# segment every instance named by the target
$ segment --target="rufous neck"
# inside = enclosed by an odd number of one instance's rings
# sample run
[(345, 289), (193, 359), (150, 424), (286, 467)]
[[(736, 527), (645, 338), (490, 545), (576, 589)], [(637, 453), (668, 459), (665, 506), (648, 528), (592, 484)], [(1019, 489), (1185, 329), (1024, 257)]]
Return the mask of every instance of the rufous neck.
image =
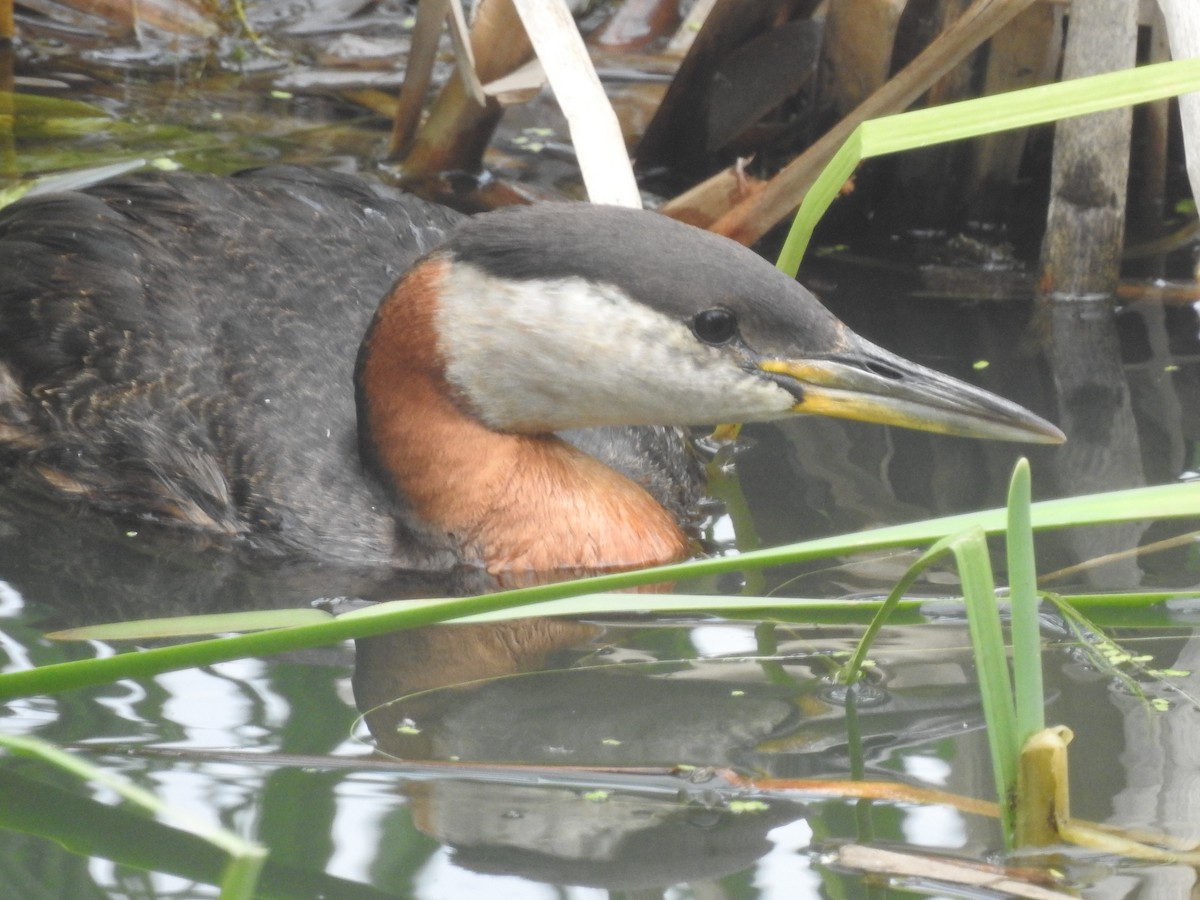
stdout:
[(424, 526), (448, 535), (469, 563), (480, 563), (504, 584), (528, 581), (535, 572), (554, 577), (637, 568), (679, 560), (687, 556), (690, 544), (675, 519), (640, 486), (552, 435), (509, 434), (492, 430), (465, 409), (448, 384), (437, 332), (438, 299), (450, 262), (434, 255), (410, 271), (381, 306), (361, 351), (357, 377), (361, 442), (366, 453)]

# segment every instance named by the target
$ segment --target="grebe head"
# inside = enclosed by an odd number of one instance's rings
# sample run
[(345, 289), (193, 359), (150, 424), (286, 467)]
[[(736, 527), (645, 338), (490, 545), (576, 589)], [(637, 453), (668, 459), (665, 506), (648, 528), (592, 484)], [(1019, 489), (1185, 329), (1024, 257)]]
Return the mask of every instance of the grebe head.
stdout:
[(805, 289), (739, 244), (650, 212), (575, 204), (547, 204), (482, 215), (463, 225), (442, 249), (416, 268), (438, 266), (434, 331), (447, 382), (465, 407), (493, 430), (530, 433), (613, 424), (698, 425), (771, 419), (791, 414), (814, 413), (974, 437), (1054, 443), (1064, 440), (1057, 428), (1013, 403), (892, 354), (855, 335)]

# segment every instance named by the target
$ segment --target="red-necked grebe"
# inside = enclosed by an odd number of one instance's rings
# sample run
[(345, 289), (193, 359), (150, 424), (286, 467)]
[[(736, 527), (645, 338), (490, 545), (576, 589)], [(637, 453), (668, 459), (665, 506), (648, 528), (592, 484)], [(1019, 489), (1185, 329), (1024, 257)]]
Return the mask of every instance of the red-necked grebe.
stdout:
[[(841, 324), (805, 289), (742, 246), (649, 212), (575, 204), (544, 204), (462, 219), (448, 211), (355, 178), (307, 169), (275, 167), (233, 177), (148, 173), (18, 202), (0, 213), (0, 455), (10, 481), (47, 487), (102, 509), (213, 532), (261, 551), (426, 569), (479, 564), (493, 574), (626, 568), (677, 560), (690, 546), (662, 489), (671, 462), (613, 457), (608, 466), (554, 435), (569, 428), (698, 425), (816, 413), (981, 437), (1048, 442), (1062, 440), (1059, 430), (1016, 405), (874, 347)], [(599, 431), (598, 447), (671, 446), (670, 433), (645, 430), (631, 443)]]

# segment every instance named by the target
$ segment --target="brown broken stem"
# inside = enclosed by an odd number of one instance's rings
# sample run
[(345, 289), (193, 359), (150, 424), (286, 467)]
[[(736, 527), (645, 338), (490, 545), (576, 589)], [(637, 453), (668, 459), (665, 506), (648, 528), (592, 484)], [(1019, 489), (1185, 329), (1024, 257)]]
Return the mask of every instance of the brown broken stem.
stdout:
[[(474, 99), (461, 78), (453, 78), (444, 86), (404, 160), (405, 173), (415, 176), (435, 175), (448, 171), (477, 171), (481, 168), (483, 155), (502, 113), (500, 105), (494, 98), (482, 105)], [(517, 69), (533, 57), (533, 51), (524, 29), (510, 0), (485, 0), (479, 7), (471, 32), (471, 44), (479, 80), (486, 84)]]

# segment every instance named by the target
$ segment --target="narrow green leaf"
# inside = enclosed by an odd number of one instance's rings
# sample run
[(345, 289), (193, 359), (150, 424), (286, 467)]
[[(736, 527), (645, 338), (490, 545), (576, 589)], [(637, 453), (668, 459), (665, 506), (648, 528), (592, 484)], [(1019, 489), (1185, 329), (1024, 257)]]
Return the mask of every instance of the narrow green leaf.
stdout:
[(220, 900), (254, 900), (260, 877), (267, 858), (267, 850), (254, 844), (249, 851), (232, 857), (225, 869), (221, 884)]
[(1055, 121), (1060, 119), (1167, 98), (1200, 89), (1200, 58), (1179, 60), (1051, 84), (869, 120), (858, 127), (814, 183), (804, 199), (776, 265), (794, 278), (815, 226), (861, 160), (875, 156)]
[[(477, 623), (509, 621), (530, 616), (573, 616), (707, 614), (744, 618), (785, 618), (803, 614), (805, 621), (833, 621), (847, 623), (861, 621), (891, 602), (888, 598), (800, 598), (742, 595), (676, 594), (634, 594), (613, 592), (567, 597), (452, 618), (452, 623)], [(60, 640), (144, 640), (156, 636), (195, 636), (247, 632), (331, 621), (331, 616), (322, 611), (299, 609), (268, 617), (262, 629), (250, 627), (255, 614), (235, 614), (143, 620), (82, 627), (51, 633), (46, 636)], [(1108, 622), (1123, 610), (1156, 628), (1166, 623), (1162, 619), (1146, 621), (1144, 610), (1173, 601), (1200, 599), (1197, 590), (1062, 595), (1064, 600), (1074, 608), (1098, 608), (1098, 623)], [(398, 600), (383, 602), (343, 616), (354, 618), (385, 616), (425, 603), (440, 603), (445, 601)], [(931, 601), (927, 598), (902, 598), (893, 606), (891, 614), (901, 611), (918, 612)], [(961, 602), (959, 597), (937, 597), (932, 602), (939, 604)], [(1118, 615), (1116, 621), (1123, 626), (1138, 624)], [(175, 622), (191, 622), (192, 626), (171, 627)]]
[(974, 529), (950, 541), (962, 580), (970, 633), (980, 688), (990, 752), (1006, 843), (1010, 845), (1015, 832), (1012, 799), (1015, 795), (1020, 746), (1017, 740), (1015, 707), (1005, 644), (995, 597), (995, 588), (985, 536), (981, 530)]
[[(480, 614), (521, 607), (529, 616), (539, 613), (536, 604), (563, 598), (624, 589), (639, 585), (672, 583), (681, 579), (766, 567), (871, 550), (926, 544), (974, 526), (990, 533), (1003, 530), (1006, 512), (1001, 509), (946, 517), (746, 553), (739, 556), (711, 558), (632, 572), (613, 574), (474, 597), (432, 601), (407, 601), (388, 613), (343, 616), (331, 621), (89, 660), (61, 663), (37, 669), (0, 674), (0, 699), (63, 691), (128, 678), (150, 677), (168, 671), (245, 657), (297, 650)], [(1200, 507), (1200, 481), (1041, 502), (1032, 507), (1034, 528), (1052, 528), (1152, 518), (1195, 516)], [(645, 608), (649, 605), (632, 596), (626, 608)]]
[[(40, 777), (42, 773), (32, 767), (0, 765), (0, 829), (59, 844), (65, 851), (79, 856), (102, 858), (131, 869), (158, 871), (189, 882), (219, 885), (228, 864), (227, 854), (193, 834), (164, 825), (127, 803), (113, 806), (94, 800), (78, 791), (52, 786)], [(258, 897), (276, 899), (325, 897), (340, 900), (385, 900), (394, 896), (362, 884), (267, 859), (258, 888)], [(7, 896), (25, 898), (25, 894), (14, 893), (6, 878)]]
[(948, 552), (950, 537), (937, 542), (917, 559), (906, 571), (881, 606), (856, 646), (855, 652), (838, 674), (838, 681), (851, 685), (859, 679), (862, 667), (876, 636), (892, 613), (899, 605), (903, 596), (925, 569)]
[(1031, 521), (1031, 482), (1029, 462), (1023, 458), (1016, 463), (1010, 485), (1008, 499), (1008, 527), (1006, 531), (1006, 544), (1011, 607), (1011, 622), (1016, 712), (1017, 746), (1021, 747), (1032, 736), (1045, 728), (1040, 629), (1034, 548)]
[(175, 805), (166, 803), (150, 792), (136, 785), (117, 774), (98, 767), (79, 755), (70, 753), (37, 738), (0, 733), (0, 746), (17, 755), (42, 761), (85, 781), (101, 785), (111, 790), (128, 802), (174, 826), (193, 834), (225, 852), (231, 859), (224, 872), (221, 900), (251, 900), (254, 896), (258, 878), (267, 853), (265, 848), (193, 815)]
[(815, 227), (849, 180), (863, 158), (861, 125), (846, 140), (810, 187), (794, 219), (776, 264), (777, 268), (794, 278), (798, 271)]
[(258, 631), (331, 621), (333, 616), (321, 610), (309, 608), (251, 611), (147, 619), (79, 627), (48, 633), (45, 637), (55, 640), (70, 640), (133, 641)]

